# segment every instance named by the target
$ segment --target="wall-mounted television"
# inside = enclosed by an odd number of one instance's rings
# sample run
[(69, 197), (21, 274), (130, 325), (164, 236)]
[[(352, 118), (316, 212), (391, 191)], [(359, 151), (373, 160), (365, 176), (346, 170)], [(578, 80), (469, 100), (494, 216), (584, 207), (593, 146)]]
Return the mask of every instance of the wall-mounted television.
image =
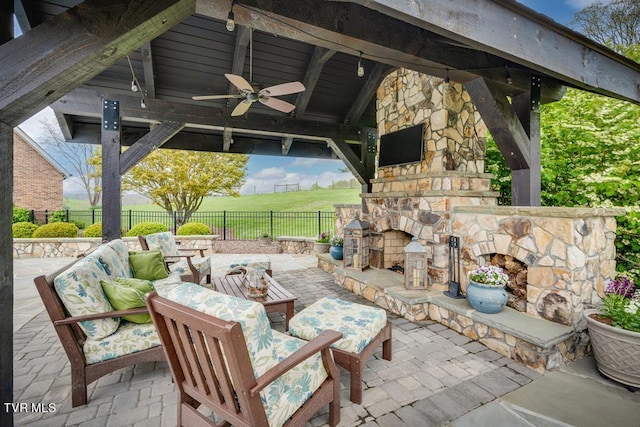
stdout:
[(378, 162), (378, 166), (382, 167), (410, 163), (419, 162), (423, 159), (424, 135), (424, 124), (417, 125), (380, 136), (380, 145)]

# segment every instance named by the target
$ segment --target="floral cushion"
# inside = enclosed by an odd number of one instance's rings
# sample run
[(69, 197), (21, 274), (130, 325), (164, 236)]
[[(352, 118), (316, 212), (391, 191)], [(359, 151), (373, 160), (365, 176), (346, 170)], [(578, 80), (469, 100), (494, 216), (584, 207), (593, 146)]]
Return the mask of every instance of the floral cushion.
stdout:
[(248, 267), (252, 267), (258, 269), (268, 270), (271, 269), (271, 265), (270, 258), (265, 255), (256, 255), (256, 256), (234, 259), (229, 265), (230, 269), (241, 266)]
[(322, 332), (329, 329), (338, 331), (343, 334), (343, 338), (331, 346), (348, 352), (357, 354), (361, 352), (382, 329), (386, 324), (386, 312), (382, 309), (354, 303), (331, 297), (325, 297), (310, 305), (292, 318), (289, 325), (289, 334), (307, 340), (315, 338)]
[[(295, 367), (285, 374), (274, 381), (260, 393), (270, 426), (281, 426), (321, 385), (327, 376), (320, 354), (318, 353)], [(273, 331), (274, 343), (278, 357), (278, 362), (282, 362), (287, 357), (307, 343), (306, 341), (286, 335), (277, 331)]]
[[(95, 252), (87, 257), (77, 262), (54, 279), (54, 287), (65, 307), (71, 316), (79, 316), (114, 311), (105, 295), (100, 284), (100, 280), (108, 280), (113, 277), (106, 271), (113, 272), (110, 268), (105, 268), (104, 258), (94, 256)], [(79, 322), (79, 326), (89, 338), (98, 340), (107, 337), (116, 331), (120, 323), (120, 317)]]
[(104, 271), (112, 281), (118, 277), (130, 277), (130, 269), (128, 259), (128, 255), (124, 262), (119, 254), (111, 247), (106, 245), (102, 245), (87, 256), (87, 259), (93, 259)]
[(191, 308), (227, 321), (236, 321), (240, 323), (244, 334), (251, 361), (256, 377), (260, 376), (269, 369), (277, 364), (276, 348), (273, 344), (273, 334), (263, 305), (252, 301), (238, 298), (217, 292), (192, 283), (185, 283), (172, 287), (156, 287), (158, 294), (168, 299)]
[[(194, 265), (200, 274), (203, 274), (210, 271), (211, 267), (211, 257), (191, 257), (192, 264)], [(181, 259), (174, 263), (169, 264), (169, 270), (172, 272), (177, 272), (181, 274), (179, 275), (191, 274), (191, 270), (189, 268), (188, 263), (186, 259)]]
[(137, 324), (123, 321), (116, 332), (102, 339), (88, 339), (84, 344), (83, 348), (85, 357), (87, 364), (92, 364), (104, 361), (157, 346), (161, 344), (155, 327), (153, 323), (143, 324)]
[(128, 274), (121, 277), (133, 277), (133, 273), (130, 266), (128, 259), (129, 259), (129, 250), (126, 243), (120, 239), (115, 239), (105, 244), (107, 246), (114, 250), (114, 251), (118, 256), (127, 270), (128, 270)]
[(169, 255), (179, 255), (178, 247), (176, 243), (175, 239), (171, 232), (162, 232), (160, 233), (156, 233), (150, 234), (145, 237), (147, 244), (150, 250), (154, 250), (158, 249), (161, 250), (162, 254), (166, 256)]

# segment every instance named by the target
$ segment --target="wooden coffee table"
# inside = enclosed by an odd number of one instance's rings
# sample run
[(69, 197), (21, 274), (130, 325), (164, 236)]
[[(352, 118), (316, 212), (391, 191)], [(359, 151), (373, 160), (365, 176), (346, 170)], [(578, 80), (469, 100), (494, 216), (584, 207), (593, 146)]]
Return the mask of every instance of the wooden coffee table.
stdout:
[(246, 286), (242, 283), (241, 274), (215, 277), (212, 277), (212, 283), (215, 287), (216, 291), (229, 295), (257, 302), (263, 304), (267, 312), (280, 312), (285, 314), (285, 327), (288, 332), (290, 318), (294, 317), (294, 302), (297, 298), (280, 285), (272, 278), (265, 274), (265, 277), (269, 277), (269, 285), (267, 297), (259, 298), (248, 297)]

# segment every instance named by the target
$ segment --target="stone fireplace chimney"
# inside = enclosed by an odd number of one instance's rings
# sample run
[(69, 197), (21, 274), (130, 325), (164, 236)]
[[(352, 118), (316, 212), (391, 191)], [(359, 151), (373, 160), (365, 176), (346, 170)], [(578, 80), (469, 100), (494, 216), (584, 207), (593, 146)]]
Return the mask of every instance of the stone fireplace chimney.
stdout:
[[(486, 128), (468, 94), (459, 83), (445, 83), (443, 79), (429, 76), (405, 69), (401, 69), (389, 74), (377, 91), (377, 119), (379, 136), (420, 124), (424, 125), (424, 147), (423, 158), (420, 162), (377, 168), (377, 178), (372, 181), (372, 192), (363, 195), (372, 229), (372, 267), (389, 268), (403, 263), (402, 249), (415, 235), (429, 251), (429, 282), (437, 289), (446, 290), (448, 286), (448, 241), (450, 230), (451, 208), (461, 205), (496, 205), (497, 193), (490, 191), (490, 174), (483, 174), (486, 143)], [(354, 212), (344, 212), (347, 221)]]

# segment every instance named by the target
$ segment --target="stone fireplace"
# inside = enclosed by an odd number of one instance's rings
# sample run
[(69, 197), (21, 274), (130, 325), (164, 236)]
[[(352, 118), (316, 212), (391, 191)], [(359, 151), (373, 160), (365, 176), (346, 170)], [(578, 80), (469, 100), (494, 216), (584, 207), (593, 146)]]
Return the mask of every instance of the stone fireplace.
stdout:
[(518, 283), (512, 305), (530, 316), (584, 330), (581, 315), (585, 305), (599, 302), (604, 282), (615, 271), (615, 216), (624, 213), (618, 209), (604, 209), (509, 207), (497, 206), (497, 195), (490, 187), (491, 175), (483, 173), (486, 145), (486, 128), (463, 86), (406, 70), (398, 70), (388, 76), (378, 89), (377, 98), (378, 135), (419, 124), (424, 124), (424, 154), (421, 162), (378, 168), (370, 193), (362, 194), (363, 206), (336, 205), (338, 231), (357, 214), (372, 225), (372, 267), (386, 269), (404, 262), (403, 248), (414, 235), (427, 248), (429, 282), (432, 290), (445, 291), (449, 285), (449, 236), (460, 236), (462, 266), (461, 285), (464, 292), (467, 282), (466, 273), (478, 265), (508, 261), (514, 269), (517, 262), (520, 266), (513, 276)]

